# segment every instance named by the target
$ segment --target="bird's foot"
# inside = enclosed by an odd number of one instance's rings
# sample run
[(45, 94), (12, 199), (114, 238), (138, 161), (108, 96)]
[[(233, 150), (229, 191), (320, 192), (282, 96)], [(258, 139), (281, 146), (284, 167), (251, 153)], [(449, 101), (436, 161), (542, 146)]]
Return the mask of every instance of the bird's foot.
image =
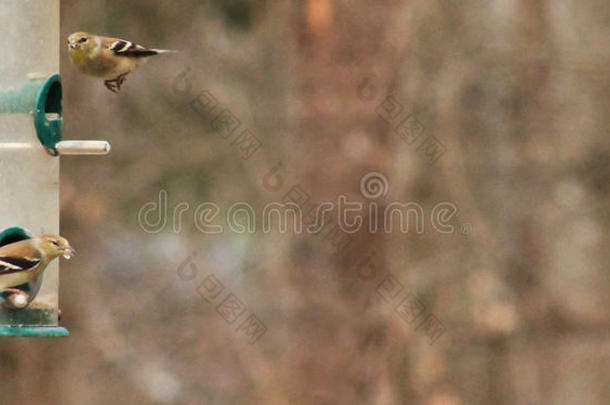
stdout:
[(16, 288), (10, 288), (9, 287), (2, 289), (0, 292), (3, 293), (16, 294), (20, 293), (24, 293), (24, 291), (20, 289)]
[(124, 82), (126, 79), (126, 77), (127, 73), (125, 73), (120, 75), (114, 80), (116, 80), (119, 87), (120, 90), (120, 87)]
[(105, 86), (111, 91), (115, 93), (117, 93), (120, 91), (121, 85), (125, 82), (127, 73), (120, 75), (113, 79), (104, 81)]
[(119, 89), (120, 91), (120, 86), (116, 80), (117, 79), (114, 79), (110, 80), (105, 80), (104, 83), (105, 87), (107, 88), (114, 93), (118, 93)]

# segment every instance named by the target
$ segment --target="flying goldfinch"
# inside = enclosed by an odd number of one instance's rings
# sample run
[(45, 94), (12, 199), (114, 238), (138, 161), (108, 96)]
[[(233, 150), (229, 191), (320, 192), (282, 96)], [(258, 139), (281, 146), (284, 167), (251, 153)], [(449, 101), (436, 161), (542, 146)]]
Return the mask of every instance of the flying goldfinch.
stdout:
[(146, 57), (176, 51), (157, 49), (149, 49), (125, 40), (99, 36), (82, 32), (77, 32), (70, 35), (67, 40), (70, 59), (83, 73), (93, 76), (103, 78), (105, 86), (111, 91), (117, 93), (120, 89), (127, 75), (138, 68)]
[(75, 251), (66, 239), (60, 236), (52, 235), (41, 235), (36, 237), (16, 242), (0, 247), (0, 292), (17, 293), (21, 293), (21, 290), (12, 288), (33, 281), (43, 273), (49, 263), (54, 259), (61, 256), (69, 260), (75, 253)]

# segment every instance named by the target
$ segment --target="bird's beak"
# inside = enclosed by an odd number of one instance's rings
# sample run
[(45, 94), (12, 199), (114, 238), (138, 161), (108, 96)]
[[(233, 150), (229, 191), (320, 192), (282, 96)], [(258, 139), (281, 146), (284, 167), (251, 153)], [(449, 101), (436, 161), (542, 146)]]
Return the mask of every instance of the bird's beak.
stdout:
[(63, 256), (65, 259), (69, 259), (74, 256), (76, 255), (76, 250), (72, 247), (69, 245), (68, 245), (62, 249)]
[(69, 43), (69, 47), (72, 49), (76, 49), (78, 46), (76, 41), (70, 41)]

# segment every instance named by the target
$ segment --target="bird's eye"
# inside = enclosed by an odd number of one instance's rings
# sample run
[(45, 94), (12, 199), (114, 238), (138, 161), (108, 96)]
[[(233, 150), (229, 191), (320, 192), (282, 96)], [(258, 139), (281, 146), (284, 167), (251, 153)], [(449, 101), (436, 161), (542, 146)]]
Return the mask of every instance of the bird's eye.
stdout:
[(83, 43), (87, 41), (87, 38), (85, 37), (82, 38), (78, 40), (80, 41), (77, 42), (82, 43)]
[(51, 242), (54, 246), (59, 247), (59, 242), (57, 241), (53, 241)]

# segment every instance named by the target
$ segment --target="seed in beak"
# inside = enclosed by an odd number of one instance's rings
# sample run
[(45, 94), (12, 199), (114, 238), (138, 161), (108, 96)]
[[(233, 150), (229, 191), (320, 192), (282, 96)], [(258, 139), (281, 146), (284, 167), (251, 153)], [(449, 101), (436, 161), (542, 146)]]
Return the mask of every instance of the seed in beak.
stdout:
[(75, 249), (70, 246), (67, 246), (63, 251), (63, 257), (68, 260), (72, 258), (76, 253)]

